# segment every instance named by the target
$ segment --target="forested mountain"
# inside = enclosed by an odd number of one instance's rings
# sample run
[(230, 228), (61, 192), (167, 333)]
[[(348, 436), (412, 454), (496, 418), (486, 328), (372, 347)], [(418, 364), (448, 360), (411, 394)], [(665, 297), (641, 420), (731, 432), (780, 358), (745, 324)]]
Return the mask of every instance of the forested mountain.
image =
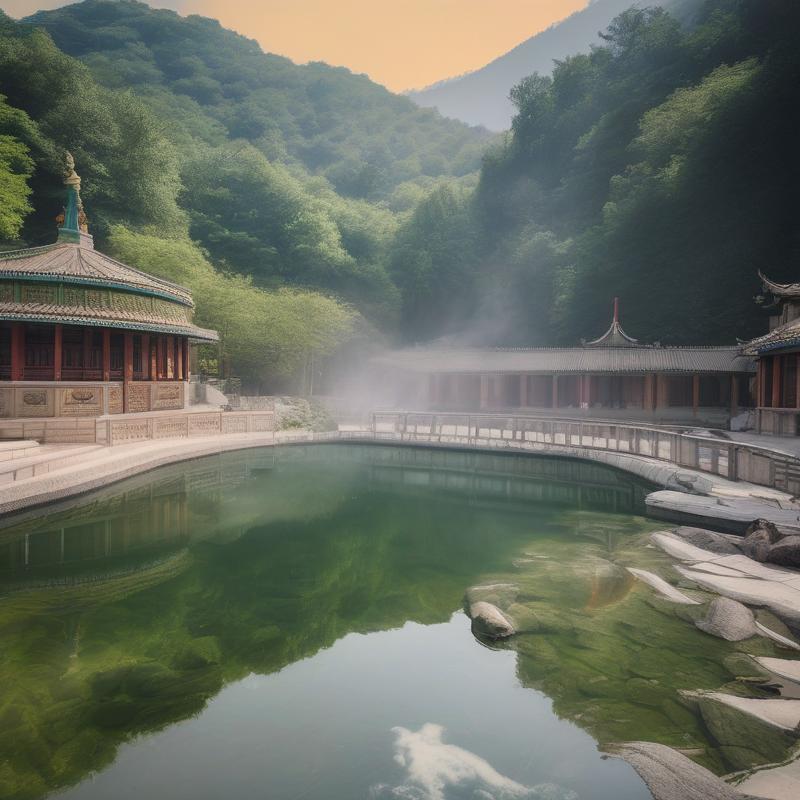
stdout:
[[(626, 329), (633, 337), (681, 344), (726, 343), (762, 332), (766, 323), (753, 304), (759, 268), (780, 279), (798, 280), (800, 257), (800, 153), (796, 143), (800, 112), (800, 4), (776, 0), (705, 0), (688, 30), (662, 9), (630, 10), (617, 17), (603, 35), (603, 46), (558, 62), (551, 76), (527, 76), (511, 93), (517, 111), (508, 139), (486, 157), (477, 192), (466, 197), (444, 188), (422, 203), (399, 232), (391, 260), (392, 273), (403, 292), (405, 329), (430, 336), (468, 331), (499, 344), (575, 343), (579, 338), (599, 335), (607, 324), (612, 296), (621, 296)], [(471, 233), (461, 250), (459, 230)]]
[(267, 286), (295, 284), (332, 289), (369, 312), (380, 306), (383, 315), (390, 288), (382, 270), (383, 250), (395, 224), (393, 212), (412, 206), (437, 179), (466, 176), (477, 171), (488, 133), (441, 117), (347, 70), (316, 63), (301, 67), (282, 57), (263, 53), (256, 43), (221, 27), (217, 21), (196, 16), (183, 17), (133, 1), (86, 0), (82, 3), (34, 15), (26, 21), (47, 31), (60, 49), (86, 64), (97, 82), (110, 89), (130, 90), (168, 125), (167, 133), (179, 153), (184, 187), (178, 202), (190, 215), (192, 238), (206, 247), (213, 258)]
[(601, 44), (597, 34), (607, 27), (613, 18), (631, 6), (659, 5), (675, 13), (684, 14), (687, 6), (696, 5), (696, 0), (590, 0), (586, 7), (528, 39), (482, 68), (458, 77), (443, 81), (426, 88), (409, 92), (408, 96), (421, 107), (436, 108), (444, 116), (497, 131), (508, 130), (515, 112), (514, 106), (509, 97), (510, 90), (521, 80), (534, 72), (544, 75), (552, 73), (553, 62), (578, 53), (588, 52), (592, 45)]
[[(255, 43), (221, 27), (216, 21), (194, 16), (186, 18), (131, 1), (90, 0), (34, 16), (22, 23), (0, 19), (0, 125), (0, 206), (0, 237), (38, 244), (53, 241), (53, 220), (62, 203), (60, 183), (64, 149), (72, 150), (84, 182), (84, 196), (97, 242), (120, 257), (189, 284), (201, 295), (200, 321), (222, 331), (231, 349), (232, 369), (246, 375), (291, 370), (309, 349), (330, 347), (322, 331), (343, 332), (354, 310), (390, 329), (397, 318), (398, 293), (385, 268), (387, 252), (398, 224), (437, 183), (450, 181), (474, 186), (489, 133), (447, 120), (349, 71), (320, 64), (299, 66), (284, 58), (263, 53)], [(270, 315), (270, 342), (247, 318), (246, 308), (258, 318)], [(311, 328), (316, 320), (328, 319), (334, 327)], [(333, 299), (306, 292), (320, 290)]]
[(551, 75), (527, 75), (510, 93), (516, 110), (511, 132), (499, 138), (414, 107), (361, 77), (322, 65), (295, 66), (207, 20), (154, 10), (130, 1), (89, 0), (81, 5), (36, 15), (33, 26), (0, 18), (0, 179), (0, 239), (51, 242), (62, 197), (63, 150), (72, 149), (84, 182), (87, 211), (100, 245), (124, 261), (191, 286), (198, 302), (198, 322), (223, 332), (223, 367), (269, 389), (285, 375), (300, 374), (359, 328), (366, 338), (422, 342), (446, 336), (488, 344), (523, 345), (569, 344), (603, 332), (613, 296), (621, 296), (626, 329), (639, 339), (680, 344), (728, 343), (760, 333), (766, 324), (753, 302), (759, 267), (778, 279), (798, 279), (800, 156), (795, 140), (800, 124), (800, 5), (782, 0), (695, 0), (691, 26), (661, 9), (628, 9), (612, 21), (592, 51), (560, 59)]

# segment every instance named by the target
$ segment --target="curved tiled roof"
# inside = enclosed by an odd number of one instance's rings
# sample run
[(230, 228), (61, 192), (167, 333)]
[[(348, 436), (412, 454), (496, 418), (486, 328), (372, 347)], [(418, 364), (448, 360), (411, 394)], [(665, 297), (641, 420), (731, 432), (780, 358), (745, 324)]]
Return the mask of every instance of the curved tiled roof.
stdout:
[(196, 327), (184, 320), (143, 311), (105, 308), (93, 308), (33, 303), (0, 302), (0, 321), (45, 322), (107, 327), (180, 335), (204, 341), (218, 341), (219, 337), (216, 331)]
[(635, 347), (639, 341), (626, 334), (618, 320), (615, 318), (608, 330), (599, 338), (585, 343), (585, 347)]
[(193, 306), (191, 295), (188, 289), (123, 264), (87, 246), (69, 243), (57, 243), (47, 246), (0, 253), (0, 278), (15, 278), (59, 281), (115, 288), (157, 296), (189, 306)]
[(759, 271), (758, 275), (762, 282), (764, 289), (776, 297), (800, 297), (800, 283), (786, 284), (777, 283), (772, 281)]
[(421, 348), (396, 351), (376, 358), (373, 362), (417, 372), (476, 373), (539, 373), (543, 374), (564, 373), (620, 373), (630, 374), (659, 372), (664, 373), (755, 373), (755, 362), (751, 357), (743, 355), (739, 347), (655, 347), (639, 346), (609, 347), (596, 347), (511, 349), (448, 348), (428, 349)]
[(749, 354), (758, 354), (773, 350), (796, 347), (800, 347), (800, 317), (774, 329), (769, 333), (763, 336), (757, 338), (747, 343), (745, 347), (745, 352)]

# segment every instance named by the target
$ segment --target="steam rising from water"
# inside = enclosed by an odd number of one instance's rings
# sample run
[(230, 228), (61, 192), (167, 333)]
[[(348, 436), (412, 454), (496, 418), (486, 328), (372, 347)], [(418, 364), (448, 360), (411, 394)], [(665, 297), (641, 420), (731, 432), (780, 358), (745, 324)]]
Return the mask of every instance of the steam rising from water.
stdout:
[(532, 787), (525, 786), (499, 773), (483, 758), (463, 748), (442, 742), (444, 727), (428, 722), (415, 732), (398, 726), (392, 729), (395, 736), (395, 761), (406, 770), (406, 779), (401, 785), (394, 787), (383, 785), (373, 787), (371, 797), (402, 800), (511, 800), (521, 798), (528, 800), (577, 800), (577, 794), (553, 784), (542, 784)]

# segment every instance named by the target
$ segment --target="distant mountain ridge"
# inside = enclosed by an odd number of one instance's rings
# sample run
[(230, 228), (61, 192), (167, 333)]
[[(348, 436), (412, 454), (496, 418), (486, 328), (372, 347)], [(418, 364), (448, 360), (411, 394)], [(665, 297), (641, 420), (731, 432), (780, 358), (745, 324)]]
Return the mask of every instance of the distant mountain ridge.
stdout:
[(460, 120), (474, 126), (483, 126), (495, 132), (509, 129), (515, 109), (508, 97), (510, 89), (523, 78), (535, 72), (546, 75), (551, 72), (554, 60), (582, 52), (587, 52), (592, 44), (599, 43), (598, 33), (606, 28), (613, 18), (631, 6), (659, 5), (681, 15), (686, 7), (693, 4), (693, 0), (594, 0), (583, 9), (526, 40), (508, 52), (478, 70), (439, 82), (423, 89), (411, 91), (406, 94), (419, 106), (437, 109), (443, 116)]

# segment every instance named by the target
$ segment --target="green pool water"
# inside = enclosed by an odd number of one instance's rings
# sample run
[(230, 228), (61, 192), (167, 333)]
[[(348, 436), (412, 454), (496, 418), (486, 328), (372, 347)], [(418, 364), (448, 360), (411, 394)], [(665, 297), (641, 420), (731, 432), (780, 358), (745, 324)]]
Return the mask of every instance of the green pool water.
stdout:
[[(328, 445), (255, 450), (208, 458), (148, 473), (92, 495), (1, 521), (0, 555), (0, 798), (192, 798), (484, 800), (522, 797), (549, 800), (632, 800), (651, 796), (627, 764), (601, 755), (603, 743), (644, 738), (683, 748), (719, 773), (738, 767), (678, 694), (681, 689), (717, 688), (737, 678), (734, 646), (706, 636), (630, 578), (623, 565), (665, 566), (665, 557), (646, 547), (646, 534), (657, 526), (640, 516), (648, 487), (613, 469), (567, 460), (387, 447)], [(463, 610), (465, 590), (494, 582), (513, 586), (512, 607), (525, 632), (502, 645), (478, 641)]]

